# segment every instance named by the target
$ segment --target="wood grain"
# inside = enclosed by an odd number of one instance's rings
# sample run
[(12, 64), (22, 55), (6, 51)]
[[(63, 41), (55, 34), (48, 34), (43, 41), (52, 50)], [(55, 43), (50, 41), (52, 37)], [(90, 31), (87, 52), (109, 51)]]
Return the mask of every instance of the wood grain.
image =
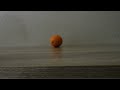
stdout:
[(0, 78), (28, 78), (26, 79), (31, 78), (120, 78), (120, 46), (118, 45), (95, 46), (97, 45), (93, 46), (65, 46), (57, 49), (49, 47), (18, 47), (0, 48)]
[(97, 79), (95, 78), (99, 79), (103, 78), (107, 79), (111, 78), (113, 79), (118, 78), (116, 79), (120, 78), (120, 66), (70, 66), (72, 67), (67, 66), (65, 67), (1, 67), (0, 70), (0, 79), (82, 79), (80, 78), (84, 79), (88, 78), (92, 79), (90, 78)]

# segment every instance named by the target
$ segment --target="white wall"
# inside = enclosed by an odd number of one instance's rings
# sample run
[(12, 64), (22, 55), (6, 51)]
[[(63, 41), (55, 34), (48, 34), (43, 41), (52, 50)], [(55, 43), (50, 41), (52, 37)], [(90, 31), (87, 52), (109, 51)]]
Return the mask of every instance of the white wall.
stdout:
[(6, 12), (1, 11), (0, 14), (0, 46), (8, 46), (13, 45), (11, 46), (22, 45), (26, 45), (24, 44), (31, 45), (37, 45), (41, 46), (43, 45), (48, 46), (49, 44), (49, 39), (51, 35), (55, 34), (59, 34), (63, 37), (64, 41), (64, 45), (70, 45), (89, 44), (96, 44), (110, 43), (115, 44), (113, 43), (120, 44), (120, 11), (4, 11)]

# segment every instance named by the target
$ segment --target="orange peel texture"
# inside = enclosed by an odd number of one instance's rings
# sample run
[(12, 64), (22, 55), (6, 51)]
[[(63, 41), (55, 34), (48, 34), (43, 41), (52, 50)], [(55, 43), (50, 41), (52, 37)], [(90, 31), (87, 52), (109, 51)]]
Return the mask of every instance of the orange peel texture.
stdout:
[(61, 36), (59, 35), (53, 35), (53, 37), (52, 35), (50, 39), (50, 43), (53, 47), (57, 48), (61, 46), (63, 42), (63, 40)]

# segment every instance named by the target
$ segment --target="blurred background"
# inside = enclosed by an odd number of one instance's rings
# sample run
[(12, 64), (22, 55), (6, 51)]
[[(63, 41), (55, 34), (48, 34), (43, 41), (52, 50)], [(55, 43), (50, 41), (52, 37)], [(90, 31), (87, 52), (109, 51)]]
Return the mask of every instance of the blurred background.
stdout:
[(0, 11), (0, 47), (5, 46), (49, 46), (49, 38), (54, 34), (58, 34), (62, 36), (64, 41), (63, 45), (72, 45), (91, 44), (120, 44), (120, 11)]

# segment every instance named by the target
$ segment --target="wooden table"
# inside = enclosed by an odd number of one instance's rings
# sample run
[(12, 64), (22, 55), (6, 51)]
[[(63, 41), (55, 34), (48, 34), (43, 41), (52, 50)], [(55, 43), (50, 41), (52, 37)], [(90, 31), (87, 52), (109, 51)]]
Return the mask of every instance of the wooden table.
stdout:
[(79, 45), (77, 46), (63, 46), (60, 48), (44, 47), (10, 47), (0, 48), (0, 78), (3, 79), (11, 79), (9, 78), (16, 79), (16, 78), (23, 79), (30, 79), (57, 78), (120, 78), (120, 45)]

